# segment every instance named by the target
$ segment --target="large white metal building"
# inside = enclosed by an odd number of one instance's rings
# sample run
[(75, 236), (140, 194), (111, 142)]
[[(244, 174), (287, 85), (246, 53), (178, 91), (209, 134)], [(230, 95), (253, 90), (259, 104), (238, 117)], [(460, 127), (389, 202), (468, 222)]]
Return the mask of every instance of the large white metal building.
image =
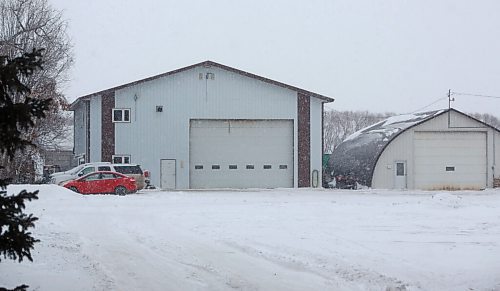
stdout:
[(493, 187), (500, 177), (500, 171), (497, 166), (500, 162), (500, 131), (497, 129), (454, 109), (449, 109), (422, 113), (392, 117), (361, 130), (349, 137), (335, 149), (330, 158), (330, 166), (335, 176), (339, 175), (348, 176), (362, 184), (373, 188), (392, 189), (415, 189), (434, 190), (447, 189), (451, 190), (466, 189), (483, 189)]
[(197, 64), (138, 81), (80, 97), (70, 106), (74, 113), (74, 152), (81, 162), (108, 161), (140, 164), (142, 168), (151, 171), (153, 184), (164, 189), (237, 188), (313, 187), (322, 185), (322, 162), (323, 104), (334, 99), (210, 61)]

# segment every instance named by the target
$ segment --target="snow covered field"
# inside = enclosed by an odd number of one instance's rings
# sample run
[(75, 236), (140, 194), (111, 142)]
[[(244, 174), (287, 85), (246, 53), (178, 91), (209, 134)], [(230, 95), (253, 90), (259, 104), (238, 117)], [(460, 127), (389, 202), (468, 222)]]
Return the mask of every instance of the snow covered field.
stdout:
[(29, 203), (27, 211), (40, 217), (33, 234), (42, 241), (35, 246), (33, 263), (4, 260), (0, 263), (0, 286), (12, 288), (21, 283), (30, 284), (30, 290), (329, 290), (500, 290), (500, 189), (477, 192), (431, 192), (368, 190), (348, 191), (330, 190), (293, 189), (242, 191), (197, 191), (175, 192), (143, 191), (135, 195), (121, 196), (105, 195), (83, 196), (54, 185), (12, 186), (7, 190), (14, 193), (24, 188), (40, 190), (39, 200)]

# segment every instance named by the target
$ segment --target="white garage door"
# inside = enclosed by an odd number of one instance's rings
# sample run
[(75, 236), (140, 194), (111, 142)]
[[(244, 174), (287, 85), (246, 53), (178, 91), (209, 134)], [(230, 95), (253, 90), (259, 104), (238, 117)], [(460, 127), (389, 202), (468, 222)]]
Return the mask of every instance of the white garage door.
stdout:
[(293, 187), (293, 120), (190, 120), (190, 188), (196, 189), (205, 188), (262, 188)]
[(415, 189), (482, 189), (486, 187), (486, 132), (415, 132), (415, 154), (414, 158), (415, 164)]

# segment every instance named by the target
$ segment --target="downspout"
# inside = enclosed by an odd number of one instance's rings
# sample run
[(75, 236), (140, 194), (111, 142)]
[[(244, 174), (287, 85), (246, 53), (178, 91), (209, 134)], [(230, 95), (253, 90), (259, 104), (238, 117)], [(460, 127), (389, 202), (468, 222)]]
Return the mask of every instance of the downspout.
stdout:
[(493, 163), (492, 167), (493, 177), (493, 188), (495, 184), (495, 179), (496, 161), (496, 134), (497, 134), (493, 129)]
[(76, 137), (75, 131), (76, 119), (76, 110), (74, 110), (76, 109), (72, 110), (73, 114), (73, 158), (75, 158), (75, 153)]
[(489, 152), (488, 148), (489, 143), (488, 141), (490, 137), (489, 138), (489, 133), (487, 130), (486, 135), (486, 188), (488, 188), (489, 182), (489, 173), (488, 169), (489, 161)]
[(451, 128), (451, 123), (450, 119), (451, 115), (450, 116), (451, 108), (451, 102), (456, 100), (452, 99), (451, 96), (451, 89), (449, 89), (448, 94), (448, 128)]
[(325, 167), (323, 167), (323, 157), (325, 153), (324, 150), (324, 108), (325, 102), (322, 102), (322, 107), (321, 126), (321, 142), (322, 140), (321, 147), (321, 160), (320, 158), (321, 164), (321, 169), (322, 169), (321, 173), (321, 177), (322, 187), (325, 182), (323, 180), (325, 177)]

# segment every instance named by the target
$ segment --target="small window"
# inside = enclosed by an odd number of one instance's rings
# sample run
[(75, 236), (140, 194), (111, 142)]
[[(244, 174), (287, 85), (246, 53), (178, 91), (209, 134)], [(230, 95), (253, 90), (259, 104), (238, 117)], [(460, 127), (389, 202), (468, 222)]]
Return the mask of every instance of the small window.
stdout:
[(195, 169), (198, 170), (202, 170), (203, 169), (203, 165), (195, 165)]
[(123, 121), (123, 111), (121, 110), (115, 110), (117, 109), (113, 110), (113, 120), (114, 122), (118, 122)]
[(447, 172), (451, 172), (455, 171), (455, 167), (453, 166), (446, 166), (446, 170)]
[(270, 169), (273, 167), (270, 165), (265, 165), (264, 164), (263, 169)]
[(98, 171), (111, 171), (111, 168), (108, 166), (99, 166), (98, 169)]
[(77, 157), (78, 161), (78, 165), (86, 164), (85, 163), (85, 155), (82, 155)]
[(130, 164), (130, 155), (113, 155), (112, 158), (113, 163), (116, 164)]
[(220, 169), (220, 165), (212, 165), (212, 169)]
[(114, 122), (130, 122), (130, 109), (113, 109), (112, 113), (113, 121)]
[(246, 169), (254, 169), (254, 165), (246, 165)]
[(280, 164), (279, 169), (287, 169), (287, 165), (281, 165)]
[(229, 169), (237, 169), (237, 165), (229, 165)]
[(405, 164), (403, 163), (396, 163), (396, 176), (405, 176)]

